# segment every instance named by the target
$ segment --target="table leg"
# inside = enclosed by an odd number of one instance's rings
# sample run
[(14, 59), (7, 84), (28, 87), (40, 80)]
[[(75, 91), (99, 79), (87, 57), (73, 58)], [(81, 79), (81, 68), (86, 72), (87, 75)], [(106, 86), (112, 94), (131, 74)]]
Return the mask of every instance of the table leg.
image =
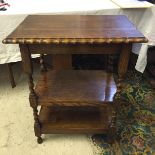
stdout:
[(116, 111), (115, 106), (113, 103), (111, 106), (110, 104), (110, 109), (112, 112), (112, 116), (109, 128), (107, 135), (107, 142), (111, 144), (114, 143), (114, 142), (116, 138)]
[(121, 98), (121, 92), (123, 88), (123, 80), (127, 71), (128, 65), (129, 60), (131, 51), (132, 49), (132, 44), (124, 44), (122, 47), (122, 49), (120, 53), (118, 65), (118, 78), (117, 87), (117, 91), (114, 98), (116, 100)]
[(39, 138), (37, 140), (39, 144), (43, 141), (41, 137), (41, 125), (39, 121), (38, 110), (37, 111), (38, 104), (37, 99), (38, 99), (36, 94), (34, 90), (33, 75), (32, 77), (33, 73), (33, 68), (31, 58), (31, 54), (29, 50), (28, 45), (22, 44), (20, 44), (20, 50), (22, 59), (23, 67), (23, 68), (25, 72), (28, 76), (28, 81), (30, 93), (29, 95), (29, 99), (30, 105), (33, 109), (34, 122), (34, 126), (35, 136)]
[(40, 67), (42, 72), (46, 71), (47, 70), (44, 62), (44, 54), (40, 54)]
[(13, 74), (11, 63), (8, 63), (6, 64), (7, 66), (9, 78), (12, 88), (16, 87), (16, 86)]
[(108, 142), (111, 143), (113, 142), (116, 136), (116, 123), (117, 111), (118, 111), (120, 106), (118, 105), (120, 105), (122, 101), (121, 100), (121, 94), (123, 87), (123, 78), (124, 78), (127, 71), (129, 59), (132, 46), (132, 44), (124, 44), (122, 47), (122, 49), (120, 53), (118, 65), (118, 77), (117, 90), (115, 95), (114, 98), (112, 109), (112, 119), (110, 127), (108, 134)]
[(106, 57), (107, 61), (106, 59), (107, 63), (106, 68), (107, 72), (111, 72), (112, 74), (113, 70), (113, 63), (114, 55), (112, 54), (108, 54), (110, 55), (106, 55)]

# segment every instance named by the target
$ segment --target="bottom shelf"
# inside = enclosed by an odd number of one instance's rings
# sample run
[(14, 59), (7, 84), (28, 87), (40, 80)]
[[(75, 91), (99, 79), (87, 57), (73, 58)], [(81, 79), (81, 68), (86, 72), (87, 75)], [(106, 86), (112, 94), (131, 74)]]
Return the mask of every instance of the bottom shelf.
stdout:
[(67, 133), (102, 133), (107, 132), (108, 129), (111, 121), (112, 113), (110, 106), (105, 106), (102, 109), (98, 107), (62, 107), (64, 106), (58, 107), (44, 107), (46, 106), (42, 107), (39, 114), (39, 118), (41, 125), (41, 132), (44, 134), (48, 134)]

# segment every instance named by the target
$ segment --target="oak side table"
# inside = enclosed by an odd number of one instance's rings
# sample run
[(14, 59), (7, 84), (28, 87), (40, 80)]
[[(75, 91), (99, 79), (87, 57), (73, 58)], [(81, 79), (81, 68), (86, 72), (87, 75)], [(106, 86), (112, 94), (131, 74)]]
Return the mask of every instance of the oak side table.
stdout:
[[(23, 68), (28, 77), (28, 82), (30, 93), (29, 97), (30, 105), (33, 109), (34, 121), (34, 130), (38, 143), (42, 143), (41, 134), (68, 133), (107, 133), (109, 140), (112, 140), (115, 135), (116, 127), (116, 115), (118, 103), (122, 89), (122, 82), (126, 72), (130, 54), (133, 43), (143, 43), (148, 41), (134, 26), (127, 18), (126, 16), (120, 15), (57, 15), (29, 15), (10, 35), (3, 40), (3, 43), (8, 44), (19, 44), (23, 64)], [(114, 54), (119, 53), (118, 72), (118, 81), (117, 86), (114, 81), (113, 74), (100, 70), (72, 70), (71, 54)], [(33, 77), (33, 68), (31, 58), (31, 54), (40, 54), (41, 58), (41, 72), (37, 82), (34, 86)], [(53, 70), (47, 70), (44, 64), (44, 54), (53, 54)], [(41, 106), (41, 111), (37, 110), (37, 106)]]

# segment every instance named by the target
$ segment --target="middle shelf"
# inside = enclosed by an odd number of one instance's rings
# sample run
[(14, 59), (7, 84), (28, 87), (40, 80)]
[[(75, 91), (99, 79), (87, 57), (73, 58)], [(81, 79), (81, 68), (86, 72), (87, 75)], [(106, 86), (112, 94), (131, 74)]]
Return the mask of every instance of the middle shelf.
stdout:
[(113, 97), (116, 91), (116, 85), (114, 81), (113, 75), (112, 73), (108, 73), (101, 70), (61, 70), (59, 71), (52, 70), (45, 72), (41, 73), (41, 74), (35, 88), (35, 91), (38, 97), (38, 103), (39, 105), (50, 106), (56, 105), (75, 106), (82, 106), (89, 105), (91, 106), (100, 104), (105, 103), (113, 102)]

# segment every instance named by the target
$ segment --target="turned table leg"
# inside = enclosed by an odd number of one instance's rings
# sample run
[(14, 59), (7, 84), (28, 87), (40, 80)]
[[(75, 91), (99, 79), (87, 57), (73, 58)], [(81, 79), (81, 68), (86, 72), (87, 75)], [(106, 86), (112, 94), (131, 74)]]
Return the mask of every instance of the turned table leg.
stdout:
[(111, 72), (112, 74), (113, 70), (113, 65), (114, 55), (112, 54), (110, 54), (106, 56), (107, 61), (106, 59), (107, 62), (106, 65), (107, 63), (106, 68), (107, 72)]
[(38, 143), (41, 144), (43, 140), (42, 141), (41, 134), (41, 125), (39, 121), (38, 111), (37, 109), (38, 105), (37, 96), (34, 90), (34, 84), (32, 74), (33, 76), (33, 68), (31, 58), (31, 56), (28, 46), (29, 45), (23, 44), (18, 45), (20, 46), (20, 50), (22, 58), (23, 68), (25, 72), (28, 76), (28, 83), (30, 92), (29, 97), (30, 106), (31, 106), (33, 110), (34, 122), (34, 129), (35, 135), (37, 138)]
[(112, 118), (109, 131), (108, 134), (108, 142), (111, 143), (113, 142), (116, 136), (116, 125), (117, 111), (119, 110), (121, 102), (122, 102), (121, 97), (121, 93), (123, 89), (123, 80), (127, 71), (129, 59), (132, 46), (132, 44), (123, 44), (122, 49), (120, 53), (118, 65), (118, 73), (117, 90), (113, 100), (112, 113)]
[(132, 44), (123, 44), (122, 49), (120, 53), (118, 65), (118, 76), (117, 87), (117, 91), (115, 95), (114, 100), (116, 101), (121, 99), (121, 93), (123, 89), (123, 82), (125, 75), (127, 71), (129, 59), (130, 57), (130, 53), (132, 49)]
[(29, 85), (29, 89), (30, 91), (29, 98), (30, 106), (31, 106), (33, 110), (34, 122), (34, 126), (35, 136), (38, 137), (37, 140), (38, 143), (41, 144), (43, 140), (42, 141), (41, 134), (41, 126), (39, 120), (38, 112), (37, 105), (38, 107), (37, 100), (37, 95), (35, 93), (34, 89), (34, 85), (33, 81), (32, 74), (30, 74), (28, 75), (29, 81), (28, 80)]
[(42, 72), (46, 71), (47, 70), (45, 65), (44, 58), (44, 54), (40, 54), (40, 67)]
[(108, 132), (107, 142), (111, 144), (114, 143), (114, 142), (116, 138), (116, 110), (112, 105), (112, 117)]

